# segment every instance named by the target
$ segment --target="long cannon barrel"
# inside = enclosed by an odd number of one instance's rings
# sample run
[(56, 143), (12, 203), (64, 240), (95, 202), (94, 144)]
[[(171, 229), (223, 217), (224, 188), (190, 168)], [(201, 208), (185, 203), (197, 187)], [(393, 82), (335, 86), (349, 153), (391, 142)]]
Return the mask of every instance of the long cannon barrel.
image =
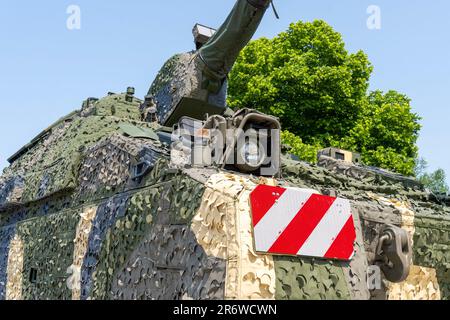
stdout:
[(199, 55), (208, 68), (210, 72), (214, 73), (218, 78), (224, 78), (231, 70), (240, 52), (251, 40), (260, 24), (265, 12), (272, 0), (238, 0), (233, 9), (226, 20), (213, 36), (199, 51)]

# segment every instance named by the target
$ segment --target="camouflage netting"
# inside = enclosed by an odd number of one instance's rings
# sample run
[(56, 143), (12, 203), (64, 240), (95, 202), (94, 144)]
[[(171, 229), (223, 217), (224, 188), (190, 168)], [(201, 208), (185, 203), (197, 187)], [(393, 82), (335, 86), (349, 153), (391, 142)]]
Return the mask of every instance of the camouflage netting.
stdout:
[[(187, 115), (202, 119), (205, 114), (224, 113), (226, 106), (227, 82), (226, 76), (242, 48), (252, 38), (270, 0), (239, 0), (224, 24), (199, 51), (176, 55), (164, 65), (150, 89), (144, 102), (134, 97), (132, 87), (124, 94), (110, 94), (102, 99), (88, 98), (82, 108), (57, 121), (10, 158), (11, 164), (0, 178), (0, 299), (335, 299), (450, 299), (450, 293), (450, 198), (441, 199), (428, 193), (413, 179), (324, 157), (315, 165), (283, 159), (282, 180), (262, 179), (209, 168), (171, 168), (170, 150), (162, 142), (169, 134), (167, 128), (140, 120), (157, 121), (164, 125), (176, 123), (180, 116)], [(330, 196), (339, 196), (350, 200), (356, 228), (355, 257), (349, 262), (267, 255), (255, 253), (249, 195), (259, 183), (304, 188)], [(384, 278), (381, 288), (369, 291), (367, 279), (369, 266), (375, 265), (381, 230), (387, 223), (407, 230), (413, 245), (414, 264), (407, 280), (393, 285)]]
[[(448, 204), (427, 193), (413, 180), (366, 169), (324, 157), (317, 166), (285, 159), (283, 163), (283, 179), (273, 182), (281, 185), (313, 189), (320, 193), (347, 198), (351, 201), (357, 229), (356, 255), (350, 263), (315, 260), (297, 257), (276, 257), (258, 254), (254, 252), (249, 194), (259, 183), (268, 183), (252, 177), (223, 172), (213, 168), (171, 169), (169, 161), (169, 152), (156, 138), (157, 125), (140, 122), (139, 100), (128, 96), (112, 94), (102, 100), (87, 100), (82, 109), (60, 120), (35, 139), (22, 151), (0, 179), (0, 299), (306, 299), (427, 299), (450, 298), (449, 252), (450, 210)], [(399, 285), (385, 281), (380, 292), (369, 292), (366, 281), (368, 266), (374, 263), (376, 248), (381, 227), (386, 223), (405, 228), (414, 241), (414, 266), (408, 279)]]
[[(223, 297), (224, 264), (203, 254), (189, 226), (202, 197), (204, 185), (175, 171), (169, 171), (165, 157), (166, 151), (149, 130), (151, 125), (139, 122), (138, 105), (121, 102), (123, 97), (110, 96), (95, 103), (70, 120), (64, 120), (65, 127), (54, 126), (50, 131), (59, 136), (55, 140), (50, 132), (33, 146), (34, 158), (26, 153), (10, 167), (2, 178), (8, 185), (2, 189), (3, 211), (1, 216), (0, 243), (0, 298), (23, 299), (157, 298), (190, 296), (194, 298)], [(59, 148), (59, 156), (63, 161), (75, 152), (81, 156), (76, 163), (71, 187), (54, 191), (55, 179), (59, 169), (42, 176), (39, 163), (48, 161), (44, 153), (52, 154), (54, 148)], [(46, 194), (35, 195), (34, 191), (25, 191), (29, 196), (18, 199), (13, 207), (9, 206), (15, 186), (28, 185), (30, 175), (40, 185), (47, 183)], [(174, 274), (174, 268), (186, 270), (183, 275), (184, 283), (164, 289), (159, 286), (164, 278), (169, 285)], [(152, 261), (157, 263), (147, 266), (146, 273), (141, 269), (129, 274), (127, 270), (136, 267), (135, 255), (147, 262)], [(11, 177), (21, 167), (26, 183), (11, 184)], [(136, 169), (139, 164), (144, 172), (143, 177), (136, 177)], [(35, 166), (21, 165), (33, 159)], [(206, 283), (210, 273), (218, 275), (210, 277), (213, 284)], [(115, 117), (121, 111), (121, 118)]]
[(439, 219), (429, 216), (416, 216), (415, 227), (416, 225), (416, 230), (414, 240), (414, 255), (415, 264), (426, 267), (435, 269), (437, 274), (436, 274), (441, 292), (441, 296), (450, 300), (450, 219), (446, 218)]
[[(0, 210), (10, 205), (24, 204), (58, 194), (70, 192), (77, 188), (80, 182), (79, 175), (81, 158), (87, 154), (93, 157), (101, 156), (96, 152), (100, 148), (105, 160), (110, 160), (109, 153), (113, 148), (122, 149), (134, 156), (141, 150), (136, 149), (136, 145), (140, 145), (143, 139), (133, 140), (118, 136), (113, 137), (114, 133), (128, 133), (123, 130), (124, 123), (134, 127), (152, 129), (152, 125), (140, 121), (139, 100), (135, 99), (131, 102), (126, 101), (126, 95), (110, 95), (92, 105), (89, 115), (84, 114), (84, 109), (65, 118), (50, 128), (33, 144), (31, 149), (14, 162), (9, 168), (5, 169), (4, 175), (0, 179)], [(80, 169), (85, 170), (97, 170), (99, 165), (94, 163), (87, 163)], [(149, 148), (161, 153), (159, 142), (148, 143)], [(115, 161), (122, 166), (128, 167), (127, 159), (119, 158)], [(103, 144), (96, 146), (97, 150), (88, 149), (103, 139)], [(85, 175), (81, 180), (82, 184), (89, 175)], [(114, 184), (120, 184), (121, 181), (110, 181)], [(116, 167), (112, 170), (124, 169)], [(103, 170), (109, 170), (105, 165)]]
[(6, 299), (6, 288), (8, 280), (8, 275), (7, 271), (8, 265), (8, 260), (11, 244), (12, 239), (13, 239), (16, 232), (15, 226), (8, 226), (10, 227), (1, 228), (0, 231), (0, 299), (2, 300)]
[(252, 227), (249, 203), (249, 195), (256, 185), (248, 178), (230, 174), (214, 174), (208, 180), (201, 205), (192, 223), (192, 228), (202, 248), (211, 256), (222, 259), (226, 262), (225, 292), (224, 299), (274, 299), (275, 291), (275, 270), (272, 256), (256, 254), (253, 247)]
[[(283, 169), (284, 179), (289, 183), (302, 187), (314, 188), (325, 194), (335, 195), (349, 199), (362, 221), (364, 233), (365, 250), (370, 264), (374, 262), (379, 233), (383, 225), (390, 224), (403, 228), (409, 232), (413, 243), (414, 265), (436, 270), (437, 285), (429, 288), (429, 295), (423, 295), (423, 291), (414, 293), (420, 285), (414, 276), (407, 280), (408, 285), (404, 286), (402, 294), (390, 295), (389, 290), (390, 284), (385, 283), (385, 290), (381, 293), (372, 292), (375, 298), (400, 298), (404, 299), (437, 297), (435, 292), (440, 290), (442, 298), (449, 299), (449, 287), (450, 283), (449, 272), (449, 264), (450, 258), (448, 249), (450, 244), (449, 238), (450, 208), (448, 204), (448, 200), (442, 201), (431, 194), (424, 191), (422, 186), (408, 178), (392, 176), (366, 169), (362, 167), (350, 165), (330, 158), (323, 157), (318, 166), (288, 160), (284, 160)], [(430, 272), (416, 270), (416, 273), (425, 272), (428, 276)]]
[(197, 105), (202, 106), (202, 103), (208, 103), (220, 108), (225, 108), (227, 91), (227, 81), (220, 81), (219, 93), (212, 93), (206, 90), (202, 83), (204, 67), (196, 52), (190, 52), (176, 55), (167, 61), (158, 74), (155, 80), (147, 93), (153, 97), (157, 105), (158, 117), (161, 123), (165, 124), (177, 107), (183, 98), (194, 99), (197, 101)]
[[(178, 66), (181, 64), (187, 64), (191, 58), (191, 55), (187, 54), (177, 54), (168, 60), (163, 66), (157, 75), (149, 90), (149, 94), (155, 95), (159, 92), (165, 88), (169, 86), (174, 76)], [(184, 71), (186, 70), (181, 70)]]
[[(70, 210), (50, 215), (43, 218), (33, 220), (29, 220), (19, 224), (17, 228), (17, 234), (24, 246), (22, 286), (21, 299), (71, 299), (71, 293), (66, 286), (67, 274), (67, 268), (72, 264), (74, 245), (75, 232), (78, 221), (79, 215), (76, 210)], [(32, 279), (32, 274), (36, 272), (36, 278)], [(14, 265), (8, 265), (8, 269), (14, 268)], [(10, 271), (14, 274), (14, 269)]]
[(348, 289), (343, 271), (340, 267), (331, 262), (313, 261), (306, 259), (287, 257), (276, 257), (277, 275), (277, 299), (299, 299), (303, 300), (314, 299), (350, 299), (350, 293)]
[[(209, 257), (197, 242), (195, 236), (189, 226), (194, 211), (184, 204), (190, 204), (194, 209), (198, 207), (204, 187), (195, 182), (185, 178), (181, 181), (175, 180), (164, 185), (159, 189), (151, 189), (146, 193), (138, 195), (132, 201), (131, 211), (133, 215), (131, 220), (119, 222), (116, 231), (111, 235), (115, 239), (127, 239), (127, 243), (122, 243), (120, 248), (121, 252), (127, 252), (129, 247), (134, 248), (139, 240), (139, 245), (132, 254), (120, 268), (112, 280), (112, 289), (110, 298), (119, 299), (179, 299), (183, 298), (200, 299), (223, 298), (224, 265), (220, 260), (213, 257)], [(132, 227), (134, 217), (140, 217), (150, 226), (136, 237), (135, 232), (128, 234), (126, 229)], [(181, 195), (185, 201), (179, 201), (175, 198)], [(111, 259), (111, 265), (117, 264), (116, 259)], [(147, 212), (147, 217), (141, 214)], [(196, 189), (196, 193), (190, 191)]]

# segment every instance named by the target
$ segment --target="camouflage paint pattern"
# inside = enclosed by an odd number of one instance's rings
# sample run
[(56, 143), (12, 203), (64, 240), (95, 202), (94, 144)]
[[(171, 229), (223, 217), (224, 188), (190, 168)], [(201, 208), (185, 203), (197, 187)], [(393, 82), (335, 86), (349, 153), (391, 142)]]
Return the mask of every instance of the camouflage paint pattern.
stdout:
[[(221, 172), (213, 168), (170, 169), (169, 164), (169, 151), (150, 134), (146, 137), (133, 135), (134, 129), (157, 130), (158, 126), (140, 121), (139, 100), (133, 98), (130, 102), (125, 94), (112, 94), (100, 100), (85, 104), (81, 110), (64, 118), (48, 129), (8, 168), (0, 179), (0, 299), (370, 299), (448, 299), (450, 295), (449, 253), (450, 209), (446, 200), (437, 199), (409, 180), (395, 179), (332, 159), (323, 158), (318, 166), (283, 159), (283, 179), (270, 183), (313, 189), (321, 193), (344, 197), (351, 200), (358, 233), (355, 258), (349, 263), (315, 260), (297, 257), (275, 257), (256, 254), (253, 247), (249, 193), (263, 180), (235, 173)], [(386, 222), (406, 229), (414, 241), (414, 266), (406, 282), (399, 284), (384, 283), (380, 291), (369, 291), (366, 280), (368, 266), (373, 265), (379, 230)], [(150, 169), (142, 178), (134, 178), (135, 165), (144, 161)]]

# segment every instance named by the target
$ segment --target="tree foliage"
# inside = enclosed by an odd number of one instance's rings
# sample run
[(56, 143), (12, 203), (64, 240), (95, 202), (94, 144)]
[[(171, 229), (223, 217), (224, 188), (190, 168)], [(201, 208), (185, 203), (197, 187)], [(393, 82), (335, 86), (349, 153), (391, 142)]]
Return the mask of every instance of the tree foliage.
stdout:
[(368, 94), (367, 101), (355, 126), (352, 128), (347, 136), (343, 137), (341, 141), (336, 143), (342, 147), (348, 149), (359, 150), (363, 155), (363, 161), (368, 164), (396, 171), (408, 175), (414, 175), (415, 162), (418, 156), (418, 148), (416, 144), (419, 132), (421, 127), (419, 123), (420, 118), (415, 114), (411, 112), (410, 99), (404, 95), (394, 91), (390, 91), (384, 94), (380, 91), (376, 91)]
[(411, 112), (410, 101), (407, 97), (394, 91), (384, 94), (379, 91), (368, 94), (369, 80), (372, 70), (372, 66), (366, 54), (361, 51), (354, 54), (348, 52), (340, 34), (322, 20), (309, 23), (300, 22), (290, 25), (289, 29), (273, 39), (263, 38), (252, 42), (243, 50), (230, 75), (229, 98), (229, 106), (236, 108), (254, 108), (266, 113), (279, 117), (285, 130), (282, 141), (291, 145), (295, 154), (306, 161), (314, 161), (316, 151), (323, 147), (333, 146), (361, 152), (366, 163), (410, 175), (414, 173), (414, 162), (417, 157), (416, 142), (420, 128), (419, 117)]
[(431, 173), (427, 173), (428, 166), (428, 162), (422, 158), (417, 160), (415, 169), (416, 175), (419, 181), (428, 189), (432, 192), (436, 194), (448, 194), (450, 191), (450, 189), (446, 181), (446, 174), (443, 169), (439, 169)]
[(315, 145), (317, 146), (306, 144), (304, 143), (301, 138), (292, 133), (288, 131), (282, 131), (281, 136), (283, 143), (291, 147), (289, 153), (299, 156), (303, 160), (308, 162), (313, 163), (317, 161), (317, 151), (323, 148), (319, 145)]

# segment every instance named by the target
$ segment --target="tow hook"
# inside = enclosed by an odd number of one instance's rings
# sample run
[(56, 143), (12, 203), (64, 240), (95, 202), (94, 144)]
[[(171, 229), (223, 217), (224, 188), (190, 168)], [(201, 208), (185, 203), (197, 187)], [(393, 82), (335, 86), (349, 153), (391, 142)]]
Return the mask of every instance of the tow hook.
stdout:
[(409, 275), (412, 262), (412, 248), (408, 233), (404, 230), (395, 226), (390, 225), (386, 225), (381, 231), (377, 249), (377, 261), (387, 280), (394, 283), (397, 283), (405, 281)]

